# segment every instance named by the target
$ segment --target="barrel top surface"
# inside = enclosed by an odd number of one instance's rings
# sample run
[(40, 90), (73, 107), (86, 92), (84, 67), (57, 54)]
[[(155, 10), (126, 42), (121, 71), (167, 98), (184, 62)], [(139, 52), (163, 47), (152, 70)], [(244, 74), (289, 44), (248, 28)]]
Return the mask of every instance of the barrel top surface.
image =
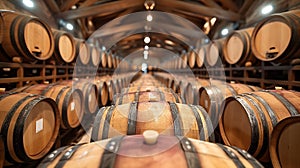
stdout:
[(62, 35), (59, 40), (58, 48), (61, 55), (64, 61), (68, 63), (72, 61), (73, 61), (73, 60), (75, 56), (75, 47), (73, 42), (71, 38), (70, 40), (70, 37), (66, 35)]
[(298, 157), (300, 149), (300, 145), (299, 141), (300, 135), (299, 131), (300, 125), (300, 115), (296, 115), (298, 116), (294, 116), (286, 118), (282, 120), (277, 124), (272, 133), (270, 145), (270, 153), (272, 164), (276, 167), (280, 167), (284, 168), (291, 167), (296, 167), (300, 165), (300, 161)]
[(25, 42), (28, 49), (31, 53), (32, 54), (39, 58), (39, 59), (44, 60), (49, 58), (49, 53), (51, 52), (52, 48), (52, 39), (49, 33), (45, 27), (39, 22), (35, 20), (32, 21), (26, 24), (24, 32)]
[(226, 145), (231, 145), (239, 147), (246, 150), (250, 147), (251, 141), (251, 126), (247, 112), (241, 103), (235, 99), (230, 98), (228, 102), (226, 104), (221, 121), (223, 125), (223, 130), (225, 130), (226, 138), (227, 136), (228, 144)]
[(219, 52), (218, 46), (214, 43), (212, 43), (209, 48), (208, 50), (208, 54), (206, 58), (208, 65), (213, 66), (217, 63), (218, 59), (220, 59), (219, 56), (220, 53)]
[(40, 102), (34, 106), (31, 111), (30, 114), (26, 120), (24, 127), (25, 128), (23, 137), (24, 145), (25, 148), (28, 154), (28, 155), (33, 156), (38, 155), (48, 146), (49, 142), (53, 140), (53, 132), (55, 132), (55, 124), (56, 126), (55, 119), (53, 108), (49, 103), (45, 102)]
[[(267, 22), (260, 27), (258, 27), (256, 34), (253, 34), (252, 43), (252, 50), (255, 51), (254, 53), (257, 58), (263, 61), (271, 61), (282, 55), (284, 51), (285, 52), (289, 45), (291, 40), (292, 35), (292, 31), (289, 25), (286, 23), (278, 21), (269, 21), (271, 22)], [(275, 55), (273, 56), (268, 56), (268, 54), (271, 55)]]
[(226, 44), (225, 42), (225, 45), (227, 46), (224, 46), (226, 49), (224, 53), (225, 58), (228, 63), (233, 64), (237, 63), (242, 56), (244, 48), (244, 44), (241, 38), (237, 35), (234, 35), (230, 36)]

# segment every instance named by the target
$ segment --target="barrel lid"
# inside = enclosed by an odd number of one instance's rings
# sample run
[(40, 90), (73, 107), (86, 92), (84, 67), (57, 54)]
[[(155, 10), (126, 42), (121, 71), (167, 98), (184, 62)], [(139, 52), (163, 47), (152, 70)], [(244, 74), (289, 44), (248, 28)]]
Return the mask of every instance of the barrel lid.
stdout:
[(263, 61), (272, 61), (283, 55), (283, 53), (287, 51), (292, 38), (292, 29), (290, 25), (293, 24), (288, 20), (284, 17), (278, 16), (279, 15), (274, 15), (270, 17), (261, 22), (260, 24), (256, 26), (252, 37), (251, 44), (252, 50), (255, 56), (259, 59)]
[(232, 35), (228, 37), (227, 41), (225, 42), (224, 51), (224, 56), (226, 61), (230, 64), (236, 64), (240, 59), (243, 55), (244, 47), (244, 43), (239, 35), (240, 34), (233, 33)]

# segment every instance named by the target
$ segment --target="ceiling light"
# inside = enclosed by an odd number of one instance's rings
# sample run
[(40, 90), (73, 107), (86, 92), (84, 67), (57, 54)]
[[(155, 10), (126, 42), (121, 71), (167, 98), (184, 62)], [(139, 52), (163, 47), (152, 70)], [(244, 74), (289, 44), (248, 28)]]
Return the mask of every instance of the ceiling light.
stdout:
[(23, 4), (26, 6), (31, 8), (34, 7), (34, 2), (33, 4), (32, 0), (23, 0)]
[(153, 18), (151, 14), (148, 14), (147, 17), (147, 21), (150, 22), (154, 19)]
[(73, 30), (73, 28), (74, 28), (72, 24), (68, 23), (67, 22), (66, 27), (68, 30)]
[(224, 28), (221, 32), (222, 35), (224, 36), (228, 34), (229, 32), (228, 28)]
[(273, 9), (273, 6), (272, 5), (268, 5), (264, 7), (263, 7), (261, 11), (261, 13), (265, 15), (265, 14), (269, 14)]
[(144, 42), (147, 44), (150, 43), (151, 40), (150, 37), (149, 38), (148, 36), (144, 38)]
[(156, 47), (160, 48), (161, 46), (161, 44), (156, 44)]
[(144, 59), (147, 60), (148, 59), (148, 55), (146, 54), (144, 54)]
[(209, 22), (207, 22), (204, 24), (204, 28), (208, 28), (209, 26)]
[(174, 45), (174, 42), (170, 40), (165, 40), (165, 43), (170, 45)]
[(155, 6), (155, 2), (152, 0), (145, 0), (144, 5), (147, 10), (153, 10)]
[(145, 50), (149, 50), (149, 46), (147, 44), (144, 48)]
[(148, 55), (150, 53), (146, 50), (144, 50), (143, 54), (146, 55)]
[(216, 21), (216, 18), (214, 16), (213, 19), (212, 17), (210, 21), (211, 25), (214, 25)]

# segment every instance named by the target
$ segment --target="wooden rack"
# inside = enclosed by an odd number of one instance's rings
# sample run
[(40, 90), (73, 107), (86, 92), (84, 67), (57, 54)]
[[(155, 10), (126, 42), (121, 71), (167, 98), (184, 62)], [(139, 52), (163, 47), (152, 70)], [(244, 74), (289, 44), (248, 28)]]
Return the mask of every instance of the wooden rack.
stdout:
[[(61, 80), (68, 80), (73, 78), (74, 68), (76, 66), (70, 64), (64, 65), (57, 65), (47, 64), (44, 60), (44, 62), (38, 64), (22, 63), (4, 62), (0, 62), (0, 88), (5, 88), (8, 90), (15, 88), (21, 87), (27, 84), (32, 83), (42, 83), (47, 82), (52, 83)], [(92, 67), (84, 66), (77, 66), (76, 69), (76, 77), (88, 77), (96, 74), (96, 69)], [(101, 76), (113, 73), (113, 69), (109, 68), (105, 68), (99, 67), (97, 70), (97, 76)]]
[[(241, 83), (251, 84), (254, 85), (259, 86), (266, 89), (271, 89), (277, 86), (283, 87), (285, 89), (291, 89), (300, 91), (300, 65), (294, 65), (296, 66), (288, 65), (275, 66), (273, 65), (265, 65), (263, 62), (260, 66), (244, 67), (240, 67), (230, 66), (222, 68), (198, 68), (192, 69), (192, 71), (196, 77), (208, 79), (209, 78), (222, 80), (226, 80), (228, 82), (233, 81)], [(182, 70), (178, 69), (176, 70), (171, 70), (170, 73), (175, 73), (184, 74), (190, 70)]]

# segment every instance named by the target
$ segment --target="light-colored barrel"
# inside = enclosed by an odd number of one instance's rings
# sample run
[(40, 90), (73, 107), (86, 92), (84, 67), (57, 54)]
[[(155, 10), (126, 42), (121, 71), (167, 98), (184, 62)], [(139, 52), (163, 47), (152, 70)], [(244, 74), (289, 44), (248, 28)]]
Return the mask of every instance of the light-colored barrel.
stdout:
[(42, 96), (35, 95), (27, 93), (7, 93), (0, 95), (0, 102), (1, 112), (0, 119), (1, 133), (5, 146), (6, 156), (6, 160), (11, 163), (16, 163), (28, 162), (41, 159), (50, 151), (58, 135), (60, 119), (59, 114), (56, 103), (52, 99)]
[(157, 143), (149, 145), (145, 143), (145, 139), (140, 135), (133, 136), (117, 137), (101, 141), (80, 145), (65, 147), (56, 150), (51, 153), (39, 164), (39, 168), (45, 167), (50, 168), (60, 166), (78, 168), (83, 166), (92, 168), (105, 167), (123, 168), (126, 167), (134, 168), (147, 167), (162, 167), (169, 168), (173, 167), (188, 168), (206, 167), (209, 168), (215, 167), (232, 168), (232, 167), (259, 168), (263, 167), (256, 159), (246, 152), (240, 149), (233, 147), (201, 141), (184, 137), (166, 136), (160, 135), (157, 140)]

